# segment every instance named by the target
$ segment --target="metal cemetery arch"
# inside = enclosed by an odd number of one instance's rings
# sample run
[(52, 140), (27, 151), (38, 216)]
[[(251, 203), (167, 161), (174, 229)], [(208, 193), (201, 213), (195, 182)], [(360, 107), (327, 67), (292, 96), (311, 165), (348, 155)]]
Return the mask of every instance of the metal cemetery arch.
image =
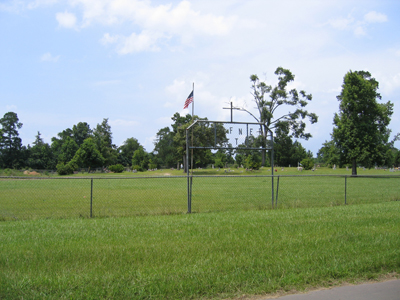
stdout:
[[(265, 137), (261, 128), (265, 125), (264, 123), (248, 122), (218, 121), (201, 120), (197, 118), (186, 130), (186, 163), (185, 167), (187, 174), (187, 186), (188, 208), (188, 213), (191, 213), (192, 185), (193, 174), (190, 176), (189, 165), (189, 150), (192, 150), (192, 161), (193, 159), (193, 149), (210, 149), (217, 150), (221, 149), (230, 150), (234, 149), (247, 150), (271, 150), (271, 167), (272, 199), (272, 208), (274, 205), (274, 164), (273, 157), (274, 153), (273, 148), (273, 135), (272, 131), (268, 130), (270, 134), (271, 139), (265, 143), (266, 147), (255, 147), (247, 146), (248, 137), (255, 137), (253, 133), (257, 132), (261, 135)], [(193, 145), (193, 133), (195, 126), (202, 126), (202, 123), (213, 126), (207, 126), (207, 129), (214, 129), (214, 137), (213, 141), (208, 141), (208, 145)], [(225, 130), (225, 134), (231, 134), (236, 132), (238, 134), (233, 139), (235, 146), (229, 146), (226, 140), (218, 140), (217, 132), (223, 128)], [(190, 131), (192, 132), (192, 146), (189, 141)], [(193, 165), (191, 165), (192, 169)]]

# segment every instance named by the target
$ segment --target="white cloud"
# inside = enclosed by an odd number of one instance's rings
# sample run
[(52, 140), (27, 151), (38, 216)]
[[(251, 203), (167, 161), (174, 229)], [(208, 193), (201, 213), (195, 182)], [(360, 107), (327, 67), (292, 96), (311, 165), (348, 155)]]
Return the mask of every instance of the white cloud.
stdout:
[[(142, 51), (158, 51), (162, 42), (170, 40), (173, 37), (177, 37), (182, 44), (190, 45), (196, 36), (222, 36), (227, 35), (231, 31), (236, 20), (234, 17), (229, 17), (219, 16), (212, 14), (204, 14), (198, 11), (193, 10), (190, 2), (185, 0), (180, 2), (174, 6), (172, 4), (155, 6), (149, 1), (142, 1), (138, 0), (134, 1), (120, 0), (107, 1), (103, 0), (70, 0), (70, 5), (76, 7), (81, 7), (83, 11), (82, 27), (86, 27), (96, 23), (100, 23), (106, 25), (119, 25), (125, 23), (131, 24), (134, 27), (139, 26), (141, 32), (135, 31), (128, 36), (118, 35), (112, 36), (106, 32), (101, 41), (104, 44), (117, 43), (116, 47), (118, 54), (125, 54)], [(60, 24), (65, 27), (74, 27), (77, 19), (66, 12), (57, 18)]]
[(77, 20), (76, 16), (72, 13), (66, 12), (62, 13), (57, 13), (56, 15), (56, 19), (61, 27), (70, 28), (75, 28), (76, 26)]
[(127, 37), (121, 37), (119, 46), (116, 51), (120, 54), (128, 54), (133, 52), (150, 51), (157, 51), (161, 49), (157, 45), (157, 41), (163, 36), (156, 32), (143, 31), (139, 34), (133, 33)]
[(157, 40), (162, 37), (157, 35), (159, 34), (152, 32), (144, 31), (139, 34), (133, 33), (129, 36), (125, 36), (119, 35), (112, 36), (108, 33), (104, 34), (103, 38), (99, 41), (104, 45), (111, 44), (117, 44), (116, 48), (118, 53), (122, 55), (131, 53), (135, 52), (148, 51), (157, 51), (160, 49), (157, 45)]
[(171, 94), (175, 95), (177, 94), (181, 94), (189, 85), (183, 80), (181, 80), (175, 79), (172, 84), (166, 87), (166, 91)]
[(367, 35), (366, 34), (365, 27), (361, 25), (357, 26), (356, 26), (353, 31), (355, 36), (359, 37)]
[(58, 0), (36, 0), (31, 2), (30, 1), (27, 5), (27, 8), (30, 9), (34, 9), (41, 6), (48, 5), (52, 5), (58, 2)]
[(385, 76), (385, 77), (381, 83), (382, 83), (382, 90), (384, 90), (387, 94), (391, 94), (394, 91), (400, 88), (400, 72), (389, 77)]
[(364, 15), (363, 20), (356, 20), (351, 14), (346, 18), (338, 18), (329, 20), (328, 23), (331, 27), (340, 30), (349, 30), (353, 31), (354, 35), (358, 37), (367, 36), (367, 28), (369, 24), (374, 23), (382, 23), (388, 20), (387, 15), (373, 11), (371, 11)]
[(364, 20), (368, 23), (380, 23), (387, 22), (388, 20), (387, 16), (384, 14), (373, 11), (370, 12), (364, 15)]
[(332, 27), (336, 29), (343, 30), (348, 29), (350, 25), (354, 22), (354, 19), (351, 17), (347, 17), (349, 18), (341, 18), (329, 20), (328, 22)]
[(61, 55), (55, 56), (54, 56), (49, 52), (46, 53), (41, 56), (41, 61), (48, 62), (57, 62), (59, 60), (60, 56)]
[(4, 11), (12, 13), (20, 13), (20, 12), (28, 9), (29, 10), (35, 9), (41, 6), (47, 5), (51, 5), (58, 2), (58, 0), (40, 0), (30, 1), (16, 0), (13, 0), (9, 1), (2, 1), (6, 3), (0, 3), (0, 11)]

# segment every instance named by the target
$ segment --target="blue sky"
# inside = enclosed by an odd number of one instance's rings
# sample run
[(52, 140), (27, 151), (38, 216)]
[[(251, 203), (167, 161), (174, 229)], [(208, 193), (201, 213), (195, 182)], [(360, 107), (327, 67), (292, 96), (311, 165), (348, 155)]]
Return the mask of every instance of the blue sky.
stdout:
[[(105, 118), (109, 119), (113, 135), (113, 143), (120, 145), (129, 137), (137, 138), (147, 151), (152, 151), (154, 139), (158, 130), (171, 124), (171, 118), (176, 111), (182, 114), (190, 113), (191, 109), (183, 110), (184, 101), (195, 83), (195, 114), (213, 120), (230, 120), (229, 111), (224, 109), (232, 100), (234, 105), (255, 112), (250, 91), (250, 74), (257, 74), (269, 84), (276, 84), (275, 69), (280, 66), (290, 69), (297, 77), (292, 86), (312, 94), (314, 98), (307, 108), (319, 116), (319, 123), (307, 127), (314, 137), (308, 141), (300, 142), (315, 155), (324, 141), (331, 138), (333, 114), (339, 110), (337, 99), (345, 73), (351, 70), (368, 70), (379, 82), (383, 102), (394, 102), (394, 112), (390, 127), (394, 133), (400, 132), (400, 27), (400, 2), (396, 0), (353, 0), (311, 1), (299, 0), (263, 1), (208, 0), (194, 1), (99, 0), (0, 0), (0, 67), (0, 116), (9, 111), (16, 112), (23, 125), (20, 134), (24, 145), (33, 143), (38, 130), (47, 143), (59, 132), (80, 122), (88, 122), (92, 129)], [(242, 112), (234, 112), (234, 120), (253, 122), (250, 116)]]

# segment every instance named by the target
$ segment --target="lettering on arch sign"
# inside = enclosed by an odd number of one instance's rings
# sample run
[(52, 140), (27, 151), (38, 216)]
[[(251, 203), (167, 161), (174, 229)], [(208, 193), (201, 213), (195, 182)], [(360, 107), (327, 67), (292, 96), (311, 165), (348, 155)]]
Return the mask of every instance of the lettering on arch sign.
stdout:
[(192, 125), (187, 128), (188, 138), (191, 139), (193, 138), (193, 142), (189, 141), (188, 149), (237, 149), (239, 148), (243, 150), (267, 150), (271, 149), (271, 142), (267, 140), (261, 123), (235, 122), (212, 121), (206, 120), (196, 120)]

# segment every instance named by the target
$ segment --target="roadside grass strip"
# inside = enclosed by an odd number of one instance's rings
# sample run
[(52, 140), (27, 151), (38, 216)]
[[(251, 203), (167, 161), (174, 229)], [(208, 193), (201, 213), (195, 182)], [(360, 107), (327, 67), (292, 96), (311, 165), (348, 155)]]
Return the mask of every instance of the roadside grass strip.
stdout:
[(239, 297), (243, 295), (263, 295), (280, 291), (303, 290), (308, 288), (337, 285), (343, 282), (359, 282), (378, 278), (384, 274), (400, 274), (400, 200), (391, 202), (312, 208), (298, 208), (275, 210), (227, 211), (215, 213), (202, 213), (114, 218), (99, 218), (45, 219), (0, 222), (0, 299), (199, 299)]

